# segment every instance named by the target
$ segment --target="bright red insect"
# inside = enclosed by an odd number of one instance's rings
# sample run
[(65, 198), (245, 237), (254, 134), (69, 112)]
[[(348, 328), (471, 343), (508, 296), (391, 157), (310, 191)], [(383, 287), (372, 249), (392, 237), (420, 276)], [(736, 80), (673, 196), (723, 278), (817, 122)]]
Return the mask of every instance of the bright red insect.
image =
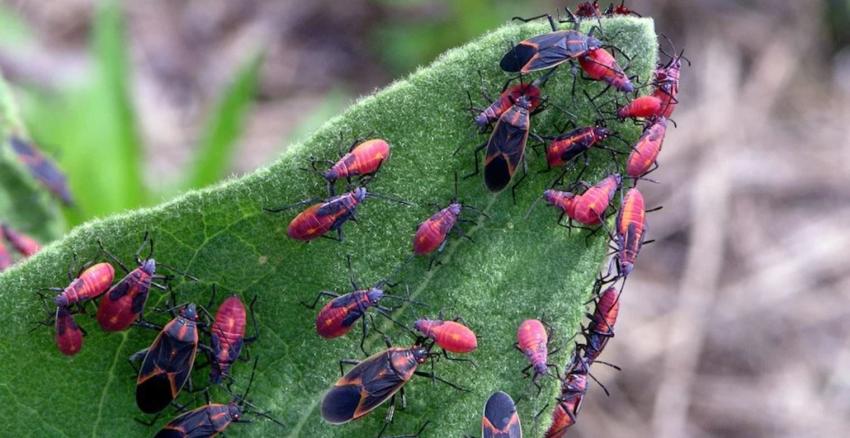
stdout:
[(35, 239), (20, 232), (14, 230), (6, 224), (0, 222), (0, 237), (5, 236), (6, 239), (16, 251), (25, 257), (30, 257), (39, 251), (41, 247), (39, 243)]
[[(245, 338), (247, 315), (245, 307), (238, 295), (234, 295), (227, 298), (219, 307), (216, 313), (214, 322), (210, 329), (211, 337), (212, 356), (210, 374), (210, 382), (216, 384), (221, 382), (223, 377), (229, 377), (229, 371), (235, 361), (239, 358), (243, 345), (254, 341), (258, 337)], [(255, 334), (258, 329), (256, 321), (254, 321)]]
[(556, 137), (547, 145), (546, 152), (547, 164), (550, 168), (562, 166), (590, 149), (590, 148), (606, 139), (612, 134), (610, 130), (601, 126), (589, 126), (585, 127), (580, 127)]
[(413, 252), (417, 255), (427, 255), (437, 251), (442, 251), (446, 243), (448, 235), (456, 226), (458, 219), (463, 207), (461, 203), (457, 202), (452, 202), (451, 204), (437, 212), (420, 224), (413, 238)]
[(544, 86), (546, 82), (554, 72), (554, 70), (545, 74), (528, 84), (524, 83), (509, 86), (510, 82), (506, 83), (498, 99), (494, 101), (488, 97), (483, 91), (481, 92), (488, 101), (492, 101), (488, 107), (482, 110), (471, 108), (474, 112), (478, 112), (474, 119), (477, 126), (482, 130), (498, 120), (503, 113), (511, 108), (517, 101), (521, 97), (525, 97), (529, 103), (529, 111), (532, 115), (536, 113), (542, 101), (540, 88)]
[(575, 221), (585, 225), (598, 225), (603, 219), (606, 212), (621, 183), (621, 178), (619, 174), (611, 174), (593, 186), (589, 188), (581, 195), (550, 189), (545, 191), (543, 196), (545, 201), (549, 204), (559, 208), (562, 212), (558, 219), (558, 223), (562, 224), (564, 216), (569, 218), (570, 222)]
[(355, 142), (349, 149), (349, 151), (344, 155), (329, 169), (322, 174), (324, 178), (328, 181), (331, 195), (333, 192), (334, 183), (340, 179), (345, 179), (350, 182), (352, 177), (363, 177), (372, 176), (377, 173), (381, 166), (390, 157), (390, 145), (386, 140), (380, 139), (371, 139), (359, 143)]
[(634, 146), (627, 160), (626, 167), (626, 172), (629, 177), (637, 179), (642, 177), (655, 170), (658, 166), (657, 159), (662, 147), (666, 133), (667, 125), (667, 121), (664, 117), (654, 119), (648, 122), (643, 132)]
[(54, 289), (62, 292), (54, 298), (54, 302), (57, 306), (66, 307), (77, 303), (81, 303), (98, 297), (107, 291), (110, 287), (114, 279), (114, 267), (109, 263), (103, 262), (90, 266), (84, 270), (74, 279), (69, 271), (70, 284), (64, 289)]
[(602, 12), (599, 7), (599, 3), (598, 0), (591, 1), (587, 1), (581, 2), (576, 6), (575, 16), (581, 18), (598, 18), (602, 16)]
[(477, 347), (477, 337), (473, 331), (461, 323), (454, 321), (420, 319), (415, 322), (414, 327), (425, 336), (432, 339), (436, 344), (448, 352), (457, 353), (468, 353), (474, 351)]
[[(562, 438), (566, 436), (567, 429), (576, 423), (583, 399), (588, 387), (588, 376), (589, 372), (588, 365), (585, 361), (578, 357), (573, 362), (573, 366), (562, 381), (561, 392), (558, 398), (558, 403), (553, 413), (552, 424), (545, 434), (545, 438)], [(580, 355), (577, 350), (576, 356)]]
[(662, 109), (663, 104), (661, 98), (653, 95), (649, 95), (636, 98), (624, 106), (619, 108), (617, 111), (617, 115), (619, 119), (634, 118), (651, 118), (661, 116), (663, 112)]
[(662, 52), (670, 58), (666, 64), (658, 66), (655, 71), (653, 81), (654, 89), (652, 95), (657, 97), (661, 100), (662, 108), (660, 113), (663, 117), (670, 118), (678, 102), (679, 83), (682, 64), (682, 60), (690, 62), (684, 55), (684, 49), (677, 54), (675, 46), (670, 39), (665, 36), (673, 48), (673, 55), (669, 54), (662, 49)]
[(642, 15), (638, 13), (625, 6), (625, 0), (621, 0), (621, 3), (618, 5), (610, 4), (605, 13), (606, 16), (623, 15), (632, 15), (640, 17)]
[(55, 318), (55, 341), (57, 346), (61, 353), (68, 356), (72, 356), (78, 353), (81, 349), (83, 342), (83, 331), (76, 323), (71, 313), (67, 307), (63, 306), (57, 306)]
[(634, 91), (634, 87), (622, 67), (620, 67), (613, 55), (603, 48), (598, 48), (590, 51), (579, 57), (579, 63), (584, 71), (590, 79), (604, 82), (618, 90), (625, 93), (630, 93)]
[(636, 258), (644, 242), (646, 227), (646, 210), (643, 196), (637, 188), (632, 188), (626, 193), (616, 220), (616, 230), (614, 238), (614, 245), (617, 251), (616, 258), (620, 275), (627, 276), (632, 272)]
[(522, 322), (517, 331), (517, 341), (516, 348), (524, 354), (531, 364), (522, 371), (526, 376), (529, 376), (529, 369), (533, 370), (531, 375), (532, 381), (539, 390), (542, 388), (536, 383), (539, 376), (549, 374), (549, 367), (556, 367), (548, 363), (549, 348), (548, 350), (549, 336), (547, 330), (541, 321), (534, 319), (530, 319)]
[(591, 321), (586, 332), (586, 344), (584, 348), (584, 357), (588, 364), (594, 362), (604, 349), (609, 339), (614, 336), (614, 328), (619, 312), (619, 293), (614, 287), (610, 287), (602, 293), (597, 301), (595, 310), (591, 317)]

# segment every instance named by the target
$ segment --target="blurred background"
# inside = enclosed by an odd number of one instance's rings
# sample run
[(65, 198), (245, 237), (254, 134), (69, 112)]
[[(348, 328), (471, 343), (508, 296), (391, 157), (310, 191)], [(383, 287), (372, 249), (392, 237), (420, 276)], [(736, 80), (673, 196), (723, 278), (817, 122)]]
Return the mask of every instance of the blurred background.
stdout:
[[(662, 184), (644, 184), (649, 206), (664, 205), (664, 209), (649, 216), (650, 236), (658, 241), (646, 247), (627, 286), (616, 337), (603, 356), (624, 370), (593, 370), (612, 392), (608, 398), (596, 386), (586, 400), (574, 436), (643, 437), (751, 437), (850, 436), (850, 232), (850, 1), (736, 0), (633, 0), (628, 6), (656, 20), (656, 29), (671, 37), (695, 63), (684, 69), (675, 129), (670, 130), (655, 178)], [(514, 15), (535, 15), (565, 5), (554, 1), (436, 0), (308, 0), (152, 0), (109, 5), (95, 0), (5, 0), (0, 3), (0, 68), (13, 86), (32, 137), (67, 171), (79, 207), (65, 212), (69, 225), (118, 211), (157, 203), (189, 188), (202, 187), (268, 163), (284, 149), (361, 96), (431, 61), (437, 54), (496, 27)]]

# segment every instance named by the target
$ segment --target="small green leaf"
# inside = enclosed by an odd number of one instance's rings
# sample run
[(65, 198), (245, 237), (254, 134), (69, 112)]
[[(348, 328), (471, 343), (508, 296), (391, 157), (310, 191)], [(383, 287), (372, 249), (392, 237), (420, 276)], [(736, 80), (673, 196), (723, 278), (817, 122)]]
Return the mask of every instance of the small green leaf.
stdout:
[(231, 85), (226, 89), (202, 132), (201, 142), (197, 152), (197, 156), (192, 175), (188, 182), (188, 188), (200, 188), (214, 183), (222, 179), (229, 169), (238, 139), (243, 129), (244, 117), (254, 96), (259, 71), (262, 61), (262, 55), (255, 55), (240, 69)]
[[(414, 227), (434, 211), (429, 202), (445, 203), (451, 197), (454, 171), (465, 173), (472, 168), (472, 149), (487, 138), (476, 134), (470, 119), (466, 91), (477, 94), (480, 70), (492, 94), (506, 81), (497, 64), (508, 42), (548, 31), (545, 23), (506, 26), (463, 47), (447, 52), (431, 65), (357, 103), (341, 116), (331, 120), (304, 143), (291, 146), (277, 162), (248, 176), (185, 195), (163, 205), (84, 224), (15, 271), (0, 277), (0, 323), (9, 342), (0, 343), (0, 405), (18, 414), (8, 418), (3, 429), (9, 435), (60, 436), (151, 436), (155, 430), (132, 421), (140, 415), (134, 403), (134, 373), (125, 358), (150, 344), (155, 333), (139, 329), (117, 334), (102, 333), (88, 316), (77, 317), (89, 333), (81, 352), (71, 360), (58, 354), (49, 328), (30, 331), (31, 322), (44, 316), (34, 292), (42, 287), (62, 285), (72, 250), (87, 258), (96, 255), (97, 238), (128, 263), (146, 229), (156, 236), (156, 258), (200, 277), (203, 284), (175, 282), (179, 301), (208, 302), (210, 283), (238, 291), (246, 300), (256, 295), (261, 337), (249, 350), (260, 360), (251, 401), (285, 423), (282, 429), (267, 421), (231, 426), (227, 433), (240, 436), (371, 437), (381, 428), (385, 406), (362, 420), (335, 427), (321, 420), (317, 408), (324, 393), (339, 377), (337, 359), (359, 357), (357, 331), (337, 340), (321, 340), (314, 331), (315, 310), (305, 309), (299, 301), (312, 299), (319, 290), (349, 291), (344, 255), (351, 254), (359, 283), (372, 284), (387, 275), (410, 255)], [(460, 194), (464, 201), (487, 212), (465, 231), (475, 242), (454, 238), (440, 257), (442, 264), (429, 271), (427, 259), (416, 259), (405, 267), (400, 277), (415, 299), (431, 307), (406, 306), (392, 315), (407, 325), (419, 316), (460, 315), (481, 337), (478, 350), (470, 355), (479, 367), (442, 360), (434, 368), (439, 375), (472, 390), (465, 394), (418, 377), (407, 385), (407, 409), (397, 411), (389, 434), (411, 433), (425, 419), (431, 422), (424, 436), (478, 435), (482, 405), (491, 392), (501, 389), (522, 400), (519, 407), (528, 436), (541, 436), (550, 419), (542, 414), (535, 430), (533, 415), (551, 403), (559, 387), (555, 379), (545, 378), (540, 396), (519, 372), (527, 363), (513, 347), (517, 327), (522, 320), (543, 315), (555, 328), (555, 340), (563, 349), (553, 360), (563, 365), (570, 350), (568, 339), (579, 325), (595, 274), (606, 250), (603, 232), (587, 239), (587, 232), (568, 232), (555, 224), (556, 213), (540, 206), (525, 220), (526, 210), (555, 175), (536, 173), (546, 165), (541, 155), (529, 150), (529, 176), (513, 204), (509, 191), (495, 195), (486, 191), (479, 176), (461, 180)], [(323, 194), (324, 181), (302, 170), (309, 156), (334, 159), (340, 142), (373, 133), (392, 142), (392, 157), (368, 188), (375, 192), (395, 195), (418, 202), (419, 207), (405, 207), (368, 198), (358, 210), (358, 222), (345, 224), (345, 243), (322, 239), (306, 244), (285, 237), (286, 225), (297, 211), (275, 216), (262, 210)], [(655, 62), (656, 41), (650, 19), (617, 18), (602, 21), (606, 32), (632, 59), (630, 71), (646, 81)], [(579, 124), (592, 123), (598, 116), (585, 100), (581, 91), (599, 92), (603, 84), (577, 80), (575, 96), (571, 96), (572, 75), (566, 67), (548, 82), (544, 92), (551, 102), (580, 116)], [(552, 135), (564, 122), (564, 114), (552, 107), (532, 119), (535, 132)], [(607, 153), (595, 153), (586, 179), (599, 178), (613, 166)], [(162, 323), (168, 318), (152, 310), (166, 303), (166, 296), (152, 290), (147, 317)], [(376, 319), (379, 326), (402, 346), (413, 341), (388, 321)], [(235, 390), (244, 389), (251, 366), (237, 362)], [(628, 140), (635, 140), (639, 129), (630, 123), (614, 126)], [(373, 352), (381, 348), (380, 336), (373, 334), (366, 344)], [(230, 398), (223, 390), (213, 388), (212, 399), (223, 403)], [(194, 407), (204, 402), (185, 393), (180, 400)], [(206, 369), (193, 373), (196, 386), (206, 382)]]

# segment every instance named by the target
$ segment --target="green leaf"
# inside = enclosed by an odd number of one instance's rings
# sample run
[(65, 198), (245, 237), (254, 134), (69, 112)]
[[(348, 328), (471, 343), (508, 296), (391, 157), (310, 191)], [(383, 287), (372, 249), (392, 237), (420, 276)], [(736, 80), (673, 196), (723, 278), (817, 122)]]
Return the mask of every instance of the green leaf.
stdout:
[(17, 106), (11, 91), (4, 79), (0, 75), (0, 143), (0, 204), (0, 222), (5, 222), (43, 242), (48, 242), (60, 236), (64, 227), (57, 203), (49, 192), (34, 179), (18, 159), (8, 143), (9, 137), (13, 134), (27, 139), (26, 130), (20, 119)]
[(232, 84), (226, 89), (204, 129), (192, 175), (188, 182), (188, 188), (197, 188), (212, 184), (224, 177), (230, 166), (237, 142), (243, 128), (244, 117), (254, 96), (259, 71), (262, 61), (262, 55), (255, 55), (239, 70)]
[[(337, 359), (359, 357), (357, 331), (339, 339), (323, 340), (314, 333), (315, 310), (305, 309), (299, 301), (312, 299), (319, 290), (349, 291), (344, 254), (351, 254), (359, 282), (367, 285), (384, 277), (410, 255), (413, 228), (434, 211), (429, 202), (445, 203), (451, 197), (454, 171), (467, 172), (472, 168), (472, 148), (487, 138), (475, 134), (467, 108), (467, 90), (476, 95), (482, 71), (487, 89), (494, 93), (507, 77), (497, 67), (507, 43), (547, 31), (547, 24), (534, 23), (521, 26), (509, 25), (460, 48), (447, 52), (431, 65), (357, 103), (303, 143), (291, 146), (277, 162), (248, 176), (185, 195), (164, 205), (85, 224), (14, 272), (0, 277), (0, 323), (9, 342), (0, 343), (0, 405), (17, 413), (3, 425), (8, 435), (149, 436), (155, 431), (132, 420), (140, 415), (134, 404), (133, 373), (126, 356), (149, 345), (155, 333), (139, 329), (117, 334), (102, 333), (89, 317), (77, 317), (89, 333), (81, 353), (69, 360), (56, 351), (49, 328), (30, 331), (31, 321), (42, 318), (42, 307), (33, 294), (40, 287), (62, 285), (72, 250), (87, 258), (95, 255), (97, 238), (128, 263), (146, 229), (156, 235), (156, 258), (202, 278), (203, 285), (175, 282), (179, 302), (209, 300), (209, 283), (236, 290), (247, 299), (256, 295), (261, 337), (249, 350), (260, 360), (251, 401), (287, 425), (282, 429), (266, 420), (229, 428), (228, 433), (245, 436), (372, 437), (382, 425), (385, 406), (360, 421), (337, 427), (325, 423), (316, 411), (323, 394), (339, 378)], [(554, 326), (556, 343), (564, 347), (554, 360), (566, 363), (569, 337), (578, 328), (593, 279), (607, 249), (601, 232), (586, 241), (587, 232), (568, 233), (555, 224), (556, 213), (540, 206), (525, 220), (522, 216), (554, 176), (535, 173), (546, 165), (540, 154), (529, 152), (530, 175), (513, 204), (510, 193), (489, 194), (478, 176), (460, 181), (461, 198), (488, 213), (465, 231), (475, 242), (453, 238), (441, 256), (442, 264), (429, 271), (427, 259), (417, 259), (406, 266), (400, 278), (416, 299), (432, 307), (407, 306), (393, 314), (400, 321), (411, 324), (418, 316), (461, 315), (481, 337), (478, 350), (470, 355), (479, 367), (439, 360), (434, 369), (443, 377), (472, 389), (468, 394), (417, 377), (407, 385), (407, 409), (397, 412), (389, 434), (411, 433), (422, 421), (431, 420), (425, 436), (478, 435), (482, 404), (492, 391), (502, 389), (523, 400), (519, 409), (529, 436), (540, 436), (548, 424), (548, 415), (543, 415), (533, 432), (533, 415), (552, 401), (559, 387), (554, 379), (544, 378), (540, 397), (520, 372), (527, 362), (513, 347), (516, 329), (522, 320), (543, 315)], [(377, 193), (392, 194), (418, 202), (419, 207), (405, 207), (369, 198), (358, 210), (358, 222), (345, 224), (345, 243), (320, 239), (305, 245), (285, 237), (286, 225), (297, 211), (275, 216), (262, 210), (323, 194), (324, 184), (318, 177), (301, 170), (310, 155), (334, 159), (340, 143), (374, 132), (393, 144), (392, 157), (368, 188)], [(656, 59), (653, 25), (649, 19), (619, 18), (602, 21), (607, 34), (632, 58), (631, 72), (647, 79)], [(597, 118), (580, 91), (598, 92), (603, 85), (579, 80), (573, 104), (570, 69), (564, 68), (545, 86), (549, 101), (580, 115), (579, 123), (590, 123)], [(534, 131), (550, 135), (565, 117), (552, 107), (532, 119)], [(606, 153), (596, 153), (586, 178), (597, 179), (613, 165)], [(413, 341), (387, 321), (377, 317), (378, 325), (402, 346)], [(166, 303), (166, 297), (153, 290), (147, 317), (161, 323), (168, 318), (151, 310)], [(235, 390), (243, 390), (251, 367), (241, 362), (235, 366)], [(639, 128), (627, 123), (616, 127), (629, 140), (636, 138)], [(381, 338), (374, 333), (366, 344), (373, 352), (381, 348)], [(213, 399), (222, 403), (230, 398), (223, 390), (213, 389)], [(193, 373), (198, 386), (206, 382), (206, 369)], [(180, 400), (193, 406), (204, 403), (184, 393)]]

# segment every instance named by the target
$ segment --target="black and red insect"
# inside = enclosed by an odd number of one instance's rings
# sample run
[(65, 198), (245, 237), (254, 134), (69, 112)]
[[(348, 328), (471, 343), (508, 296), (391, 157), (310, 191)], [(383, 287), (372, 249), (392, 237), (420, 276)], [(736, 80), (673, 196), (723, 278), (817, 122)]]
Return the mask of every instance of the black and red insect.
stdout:
[(612, 242), (616, 251), (613, 260), (616, 264), (618, 276), (627, 276), (632, 272), (637, 257), (641, 248), (645, 243), (646, 223), (646, 211), (644, 197), (637, 188), (632, 188), (627, 192), (622, 201), (620, 210), (616, 219), (616, 227)]
[(230, 370), (234, 362), (239, 358), (244, 345), (255, 341), (259, 334), (259, 328), (256, 322), (253, 309), (256, 297), (251, 302), (249, 307), (254, 331), (254, 336), (245, 338), (247, 319), (247, 314), (244, 304), (238, 295), (233, 295), (225, 299), (217, 309), (213, 323), (210, 329), (211, 357), (210, 382), (216, 384), (221, 383), (223, 378), (230, 378)]
[(29, 257), (37, 253), (41, 249), (41, 245), (33, 238), (19, 231), (12, 229), (8, 224), (0, 223), (0, 239), (4, 236), (10, 245), (19, 253), (24, 257)]
[[(592, 50), (602, 47), (602, 42), (593, 36), (594, 28), (589, 33), (585, 34), (577, 30), (558, 30), (555, 20), (551, 15), (546, 14), (526, 19), (515, 16), (515, 20), (530, 21), (546, 17), (549, 21), (552, 32), (527, 39), (522, 41), (508, 51), (500, 61), (500, 66), (504, 71), (514, 73), (518, 72), (524, 74), (534, 71), (551, 68), (579, 57)], [(577, 24), (578, 20), (568, 11), (571, 17), (570, 21)]]
[(604, 13), (604, 15), (609, 17), (619, 15), (627, 16), (630, 15), (639, 17), (643, 16), (625, 5), (625, 0), (621, 0), (620, 4), (618, 5), (611, 3)]
[[(549, 189), (544, 192), (543, 199), (549, 204), (561, 210), (558, 220), (558, 224), (569, 228), (575, 227), (573, 221), (586, 226), (598, 225), (602, 223), (613, 199), (620, 186), (622, 179), (619, 174), (614, 173), (601, 180), (596, 184), (587, 188), (582, 194), (576, 194), (571, 192)], [(567, 224), (562, 223), (565, 216), (569, 219)], [(578, 183), (586, 187), (585, 183)]]
[(332, 165), (327, 171), (321, 171), (315, 167), (318, 160), (312, 160), (311, 165), (314, 170), (320, 173), (328, 183), (329, 195), (334, 196), (335, 182), (341, 179), (347, 180), (350, 184), (354, 177), (360, 178), (362, 184), (365, 180), (375, 175), (390, 156), (390, 145), (385, 139), (370, 139), (364, 141), (359, 139), (352, 143), (347, 152), (336, 162), (327, 162)]
[(654, 171), (658, 166), (657, 160), (661, 150), (666, 135), (667, 125), (667, 119), (663, 117), (648, 120), (640, 137), (634, 145), (626, 163), (626, 172), (628, 176), (636, 180), (641, 178)]
[[(537, 382), (538, 378), (544, 375), (558, 375), (558, 371), (557, 366), (548, 362), (549, 356), (557, 351), (557, 349), (550, 351), (549, 347), (550, 341), (549, 331), (540, 320), (534, 319), (530, 319), (522, 322), (519, 327), (517, 333), (517, 342), (514, 347), (524, 354), (530, 363), (522, 372), (527, 377), (531, 377), (533, 384), (537, 387), (539, 392), (542, 388)], [(549, 371), (550, 367), (555, 370), (554, 374)]]
[(552, 423), (544, 436), (547, 438), (562, 438), (566, 436), (567, 429), (572, 426), (577, 422), (577, 417), (580, 411), (583, 400), (588, 388), (589, 365), (581, 356), (579, 349), (574, 352), (574, 357), (570, 368), (562, 382), (561, 391), (557, 399), (557, 404), (553, 412)]
[[(584, 156), (584, 163), (586, 168), (589, 163), (589, 158), (586, 153), (593, 147), (598, 145), (613, 135), (613, 132), (601, 123), (597, 123), (596, 125), (579, 127), (555, 137), (546, 138), (549, 142), (546, 147), (546, 156), (548, 168), (560, 167), (580, 156)], [(608, 148), (601, 147), (603, 150)]]
[[(409, 301), (405, 298), (384, 293), (389, 280), (382, 279), (369, 288), (363, 289), (358, 286), (354, 278), (350, 255), (348, 259), (349, 280), (353, 291), (342, 295), (329, 291), (322, 291), (318, 293), (314, 301), (310, 304), (302, 302), (306, 307), (314, 309), (322, 297), (332, 297), (330, 301), (324, 305), (317, 315), (315, 321), (316, 330), (319, 335), (327, 340), (343, 336), (351, 331), (357, 322), (361, 320), (362, 332), (360, 346), (362, 352), (367, 355), (364, 344), (368, 333), (367, 312), (371, 309), (400, 326), (405, 327), (393, 319), (390, 315), (393, 309), (379, 304), (383, 299), (388, 298)], [(403, 264), (397, 268), (396, 273), (405, 265)]]
[[(501, 115), (512, 107), (520, 97), (526, 97), (529, 103), (529, 109), (531, 116), (544, 109), (540, 106), (543, 102), (541, 94), (541, 89), (556, 70), (553, 69), (530, 83), (523, 82), (520, 76), (521, 84), (509, 85), (515, 79), (510, 79), (505, 83), (498, 99), (492, 100), (483, 89), (482, 94), (485, 99), (491, 103), (487, 108), (480, 109), (470, 106), (470, 110), (475, 114), (474, 122), (482, 132), (493, 123), (499, 120)], [(471, 95), (469, 98), (471, 104)]]
[(414, 328), (418, 331), (425, 337), (429, 338), (445, 351), (455, 353), (469, 353), (475, 350), (478, 344), (476, 334), (468, 327), (457, 320), (444, 320), (441, 318), (436, 320), (426, 319), (420, 319), (414, 322)]
[[(109, 289), (100, 301), (96, 317), (99, 324), (104, 331), (121, 331), (126, 329), (141, 318), (151, 287), (167, 290), (166, 286), (154, 282), (155, 279), (167, 279), (168, 277), (155, 274), (157, 263), (153, 257), (154, 247), (153, 239), (146, 232), (142, 243), (135, 255), (137, 267), (130, 272), (119, 259), (107, 252), (99, 240), (101, 250), (127, 273), (125, 277)], [(141, 252), (149, 242), (150, 250), (148, 255), (144, 260), (140, 256)]]
[(522, 431), (520, 419), (513, 399), (507, 394), (501, 391), (497, 391), (490, 396), (485, 405), (482, 420), (482, 438), (522, 438)]
[(614, 328), (619, 312), (619, 293), (614, 287), (610, 287), (601, 293), (596, 303), (594, 311), (590, 316), (591, 321), (585, 331), (586, 344), (584, 348), (584, 358), (588, 364), (592, 364), (602, 352), (607, 344), (608, 340), (614, 336)]
[(660, 117), (664, 113), (663, 109), (664, 105), (662, 99), (653, 95), (648, 95), (635, 98), (617, 110), (617, 115), (619, 119), (634, 118), (649, 118)]
[(90, 266), (84, 265), (75, 277), (72, 268), (69, 268), (68, 274), (68, 278), (70, 282), (64, 289), (60, 288), (51, 288), (47, 289), (60, 293), (52, 299), (57, 306), (64, 307), (83, 303), (98, 297), (105, 293), (112, 285), (114, 278), (114, 268), (110, 263), (102, 262)]
[(613, 87), (617, 90), (624, 93), (630, 93), (634, 91), (634, 86), (629, 78), (626, 74), (624, 68), (620, 66), (615, 57), (607, 50), (601, 47), (589, 51), (578, 58), (581, 68), (590, 80), (606, 82), (607, 87), (601, 91), (600, 95), (607, 91), (608, 87)]
[(67, 178), (59, 169), (54, 162), (49, 159), (37, 148), (35, 144), (22, 138), (15, 136), (11, 136), (9, 142), (13, 151), (17, 156), (20, 162), (26, 166), (31, 175), (62, 201), (65, 205), (70, 206), (74, 204), (73, 199), (67, 184)]
[(678, 102), (678, 97), (682, 60), (686, 61), (690, 65), (690, 60), (684, 56), (684, 48), (676, 54), (676, 46), (668, 36), (661, 34), (670, 44), (673, 50), (672, 54), (667, 52), (660, 48), (661, 52), (666, 55), (669, 59), (667, 63), (658, 65), (654, 72), (654, 77), (652, 83), (654, 87), (652, 95), (660, 99), (662, 108), (659, 114), (664, 117), (670, 118)]
[[(322, 200), (316, 198), (299, 202), (291, 205), (275, 208), (264, 208), (266, 212), (277, 213), (282, 212), (294, 207), (310, 204), (312, 205), (297, 215), (288, 225), (287, 234), (292, 239), (304, 241), (309, 241), (321, 237), (332, 239), (342, 242), (344, 239), (342, 227), (348, 220), (356, 220), (355, 214), (358, 206), (368, 197), (384, 199), (410, 206), (408, 202), (383, 195), (367, 192), (366, 187), (359, 187), (347, 193)], [(337, 231), (337, 238), (326, 235), (332, 231)]]
[[(324, 396), (321, 403), (321, 414), (325, 421), (332, 424), (342, 424), (362, 418), (387, 401), (391, 401), (383, 427), (377, 436), (381, 436), (392, 420), (395, 407), (395, 396), (398, 392), (404, 401), (404, 386), (415, 375), (425, 377), (448, 385), (460, 391), (466, 390), (430, 372), (418, 371), (419, 366), (438, 354), (429, 352), (434, 343), (424, 345), (418, 340), (412, 347), (392, 347), (387, 341), (387, 349), (360, 361), (344, 360), (340, 361), (340, 371), (342, 376)], [(349, 372), (343, 373), (342, 364), (356, 365)]]
[(242, 418), (245, 413), (249, 413), (258, 417), (269, 419), (280, 426), (285, 426), (279, 421), (259, 410), (246, 399), (253, 381), (256, 367), (256, 360), (245, 392), (240, 396), (235, 396), (228, 404), (212, 403), (208, 400), (205, 405), (181, 414), (170, 421), (156, 434), (154, 438), (190, 438), (213, 437), (224, 432), (233, 423), (250, 423)]
[(190, 377), (199, 343), (198, 318), (196, 306), (190, 303), (179, 310), (179, 314), (164, 326), (150, 347), (131, 356), (131, 362), (143, 357), (136, 384), (136, 404), (144, 413), (156, 413), (167, 407), (177, 396)]
[(82, 347), (85, 333), (76, 323), (68, 307), (62, 306), (57, 306), (55, 317), (55, 341), (57, 346), (61, 353), (67, 356), (72, 356), (78, 353)]

